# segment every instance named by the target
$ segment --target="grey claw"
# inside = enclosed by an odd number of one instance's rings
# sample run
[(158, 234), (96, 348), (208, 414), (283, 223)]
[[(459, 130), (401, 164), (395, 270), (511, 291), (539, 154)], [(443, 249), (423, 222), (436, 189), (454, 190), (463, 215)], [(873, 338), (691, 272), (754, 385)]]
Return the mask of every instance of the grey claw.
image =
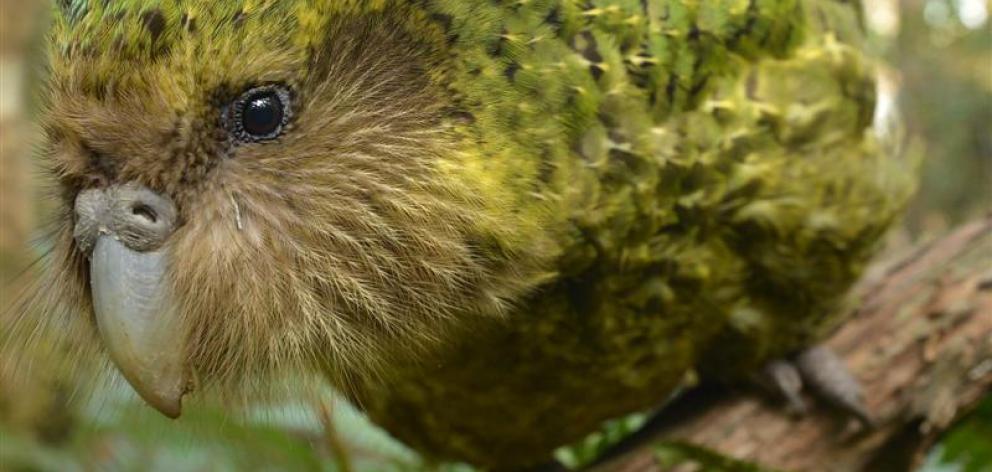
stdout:
[(778, 395), (786, 401), (789, 412), (796, 415), (802, 415), (806, 413), (808, 409), (806, 404), (801, 395), (802, 386), (802, 382), (800, 374), (796, 367), (787, 361), (781, 360), (775, 360), (767, 364), (762, 372), (762, 379), (764, 384), (774, 393)]
[(850, 372), (844, 361), (831, 350), (822, 346), (817, 346), (800, 353), (795, 360), (795, 365), (802, 377), (803, 384), (813, 393), (846, 412), (855, 416), (865, 425), (869, 427), (873, 426), (874, 422), (865, 405), (863, 392), (860, 383)]

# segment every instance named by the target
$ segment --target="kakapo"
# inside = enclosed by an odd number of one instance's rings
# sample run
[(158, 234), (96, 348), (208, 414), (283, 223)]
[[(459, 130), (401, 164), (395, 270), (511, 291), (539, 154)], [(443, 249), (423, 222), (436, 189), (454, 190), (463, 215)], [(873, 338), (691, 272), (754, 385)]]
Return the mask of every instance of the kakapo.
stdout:
[(876, 67), (864, 51), (859, 2), (832, 0), (61, 0), (53, 7), (45, 98), (45, 164), (59, 191), (59, 210), (47, 272), (30, 323), (52, 325), (107, 355), (144, 400), (168, 416), (180, 416), (182, 397), (208, 388), (237, 389), (264, 384), (273, 372), (293, 369), (321, 374), (392, 434), (430, 457), (502, 470), (547, 463), (554, 448), (580, 438), (610, 418), (661, 404), (690, 374), (731, 381), (809, 350), (838, 320), (839, 306), (913, 189), (913, 171), (875, 131)]

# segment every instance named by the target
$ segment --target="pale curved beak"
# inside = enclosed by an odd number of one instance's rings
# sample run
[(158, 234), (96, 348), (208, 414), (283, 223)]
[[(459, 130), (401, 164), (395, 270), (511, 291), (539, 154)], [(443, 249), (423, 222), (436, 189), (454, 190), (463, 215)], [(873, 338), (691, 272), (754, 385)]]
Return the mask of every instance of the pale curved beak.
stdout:
[(94, 310), (99, 331), (110, 356), (126, 379), (144, 400), (163, 414), (176, 419), (181, 413), (181, 399), (188, 389), (184, 366), (184, 335), (172, 303), (170, 291), (165, 281), (166, 258), (163, 250), (142, 253), (131, 250), (111, 236), (103, 236), (97, 240), (91, 260), (91, 286)]
[(79, 249), (90, 256), (90, 284), (95, 320), (108, 353), (125, 378), (145, 401), (168, 417), (175, 418), (181, 414), (181, 402), (188, 386), (185, 358), (186, 336), (167, 277), (168, 253), (163, 246), (176, 227), (177, 215), (175, 207), (169, 199), (139, 185), (125, 184), (106, 188), (85, 190), (76, 197), (75, 207), (76, 219), (74, 234)]

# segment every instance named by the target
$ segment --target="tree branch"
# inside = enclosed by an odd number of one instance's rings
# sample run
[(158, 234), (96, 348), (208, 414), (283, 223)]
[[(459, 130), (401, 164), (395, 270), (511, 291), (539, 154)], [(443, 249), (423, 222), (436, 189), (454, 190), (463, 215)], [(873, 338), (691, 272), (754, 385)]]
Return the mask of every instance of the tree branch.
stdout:
[(693, 392), (668, 407), (639, 434), (634, 449), (593, 469), (597, 471), (663, 471), (652, 446), (664, 441), (688, 443), (765, 467), (783, 470), (846, 471), (865, 470), (908, 470), (918, 464), (939, 434), (978, 403), (992, 388), (992, 217), (963, 226), (946, 237), (917, 248), (899, 259), (873, 266), (855, 292), (860, 309), (825, 343), (844, 358), (865, 389), (867, 405), (877, 422), (874, 429), (865, 429), (820, 406), (803, 418), (790, 418), (781, 407), (748, 391), (703, 389)]

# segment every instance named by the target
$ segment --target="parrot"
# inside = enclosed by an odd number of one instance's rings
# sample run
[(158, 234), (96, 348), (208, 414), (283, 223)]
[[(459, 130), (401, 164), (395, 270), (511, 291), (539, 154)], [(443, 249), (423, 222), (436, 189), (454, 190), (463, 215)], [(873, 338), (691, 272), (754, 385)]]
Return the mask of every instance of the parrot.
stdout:
[(433, 460), (465, 462), (487, 470), (524, 470), (549, 463), (556, 448), (577, 441), (612, 418), (658, 406), (693, 379), (731, 383), (768, 371), (794, 394), (806, 383), (860, 410), (857, 385), (819, 342), (842, 322), (846, 297), (915, 189), (914, 169), (878, 131), (877, 63), (868, 52), (860, 2), (833, 0), (56, 0), (51, 8), (42, 91), (44, 144), (38, 156), (52, 184), (53, 222), (43, 278), (20, 302), (18, 325), (58, 331), (78, 344), (78, 355), (108, 359), (146, 403), (170, 418), (180, 417), (184, 396), (265, 390), (286, 371), (319, 375), (394, 437)]

